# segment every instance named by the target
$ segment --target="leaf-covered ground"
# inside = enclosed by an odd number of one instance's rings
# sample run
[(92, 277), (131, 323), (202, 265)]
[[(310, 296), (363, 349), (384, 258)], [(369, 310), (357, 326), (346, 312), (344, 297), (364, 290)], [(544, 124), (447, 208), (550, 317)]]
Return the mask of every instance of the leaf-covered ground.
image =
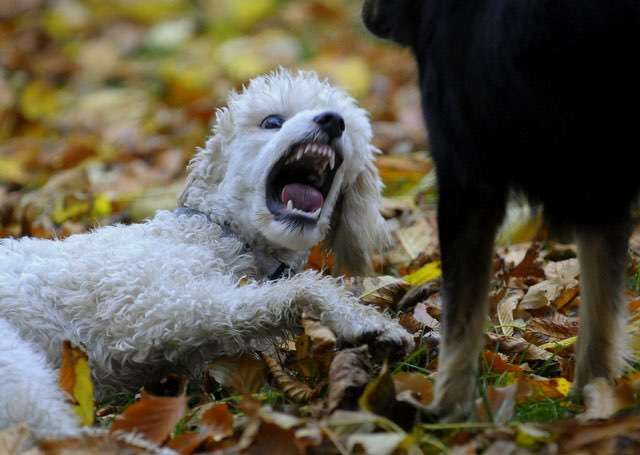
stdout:
[[(430, 401), (438, 356), (440, 275), (434, 207), (437, 198), (419, 106), (413, 63), (407, 52), (370, 39), (359, 24), (359, 2), (346, 0), (51, 0), (0, 1), (0, 236), (62, 237), (108, 223), (140, 221), (161, 208), (173, 208), (184, 177), (184, 168), (195, 147), (204, 142), (212, 114), (232, 88), (278, 65), (315, 69), (349, 90), (372, 113), (377, 145), (386, 153), (377, 162), (386, 185), (384, 211), (394, 236), (395, 247), (375, 261), (380, 276), (350, 279), (348, 284), (364, 302), (395, 315), (416, 338), (416, 351), (404, 359), (383, 360), (363, 347), (337, 347), (334, 334), (309, 315), (301, 321), (301, 334), (278, 348), (276, 356), (257, 352), (255, 357), (214, 359), (203, 377), (158, 377), (137, 394), (121, 393), (102, 403), (93, 403), (89, 368), (82, 351), (66, 345), (59, 380), (84, 423), (110, 432), (95, 432), (83, 439), (44, 442), (34, 453), (144, 453), (149, 447), (137, 439), (117, 437), (119, 430), (135, 430), (152, 442), (185, 454), (201, 452), (286, 454), (311, 453), (599, 453), (636, 453), (640, 448), (640, 421), (637, 397), (640, 381), (633, 364), (615, 388), (599, 382), (592, 385), (582, 406), (567, 398), (573, 375), (580, 295), (575, 247), (549, 241), (536, 213), (513, 206), (498, 241), (481, 372), (477, 380), (478, 399), (473, 417), (467, 422), (444, 424), (422, 422), (420, 409)], [(631, 316), (628, 331), (635, 352), (640, 318), (640, 234), (631, 243), (627, 303)], [(0, 432), (0, 453), (12, 453), (29, 431), (20, 427)], [(332, 260), (314, 253), (309, 265), (320, 268)]]

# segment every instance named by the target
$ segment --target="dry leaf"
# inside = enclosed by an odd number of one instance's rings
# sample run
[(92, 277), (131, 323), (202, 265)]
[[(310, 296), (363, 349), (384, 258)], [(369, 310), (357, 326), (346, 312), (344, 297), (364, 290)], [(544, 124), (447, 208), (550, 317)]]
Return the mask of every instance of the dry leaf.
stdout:
[(186, 395), (175, 397), (154, 397), (144, 398), (130, 406), (126, 408), (124, 412), (113, 421), (110, 430), (112, 433), (120, 431), (127, 432), (134, 432), (142, 435), (148, 440), (157, 444), (161, 444), (166, 441), (176, 424), (184, 416), (187, 400)]
[(205, 427), (213, 439), (217, 442), (233, 434), (233, 416), (229, 411), (227, 404), (216, 404), (209, 408), (202, 414), (201, 421), (201, 425)]
[(497, 306), (497, 313), (500, 324), (500, 328), (504, 335), (511, 336), (514, 332), (514, 321), (513, 312), (517, 307), (520, 300), (524, 295), (524, 290), (509, 288), (505, 296), (500, 301)]
[(329, 328), (321, 324), (319, 320), (303, 313), (302, 324), (305, 334), (310, 338), (312, 346), (312, 350), (315, 355), (323, 352), (329, 351), (334, 349), (336, 344), (336, 336)]
[(505, 335), (499, 335), (489, 332), (485, 334), (487, 341), (487, 345), (493, 350), (497, 349), (501, 352), (513, 355), (515, 354), (519, 355), (522, 360), (548, 360), (552, 358), (553, 354), (520, 338), (513, 337), (509, 337)]
[(277, 360), (264, 353), (261, 353), (261, 357), (267, 365), (276, 382), (283, 392), (294, 401), (305, 402), (314, 397), (317, 392), (306, 384), (295, 379), (285, 371)]
[(94, 389), (87, 354), (79, 348), (73, 347), (69, 341), (64, 341), (63, 348), (61, 366), (59, 372), (60, 377), (59, 381), (61, 389), (70, 397), (73, 410), (80, 419), (80, 423), (84, 426), (89, 426), (93, 424), (94, 420)]
[(365, 453), (369, 455), (390, 455), (395, 452), (399, 445), (408, 436), (404, 433), (399, 433), (385, 432), (387, 433), (367, 434), (357, 433), (349, 436), (347, 440), (347, 447), (351, 453)]
[(250, 356), (240, 356), (242, 357), (224, 358), (217, 359), (208, 366), (208, 372), (216, 381), (225, 387), (230, 388), (237, 393), (244, 394), (249, 394), (257, 392), (264, 383), (266, 379), (266, 367), (263, 361)]
[(430, 403), (433, 397), (433, 383), (427, 376), (421, 373), (411, 372), (401, 372), (393, 374), (392, 377), (397, 396), (403, 392), (409, 391), (415, 399), (419, 401), (422, 405), (426, 405)]
[(524, 257), (521, 262), (508, 272), (510, 277), (529, 278), (531, 277), (545, 279), (545, 274), (542, 265), (542, 261), (540, 257), (540, 246), (538, 242), (533, 242), (526, 252)]
[(356, 409), (358, 397), (360, 396), (370, 378), (369, 372), (371, 367), (369, 360), (368, 349), (365, 345), (357, 348), (343, 350), (337, 353), (331, 365), (329, 375), (328, 411), (332, 412), (337, 409)]
[(190, 455), (196, 451), (210, 437), (207, 431), (202, 432), (192, 432), (184, 433), (172, 439), (166, 446), (181, 455)]
[(482, 398), (478, 398), (476, 402), (476, 416), (479, 421), (492, 422), (500, 425), (504, 425), (513, 417), (515, 412), (516, 396), (519, 384), (515, 383), (505, 387), (487, 387), (487, 398), (489, 409), (488, 411)]
[(361, 291), (358, 297), (362, 303), (376, 306), (382, 310), (389, 308), (394, 308), (410, 287), (404, 280), (389, 276), (380, 276), (376, 277), (369, 277), (360, 279), (360, 285)]
[(369, 412), (387, 417), (392, 417), (392, 413), (396, 398), (396, 392), (393, 379), (386, 362), (385, 362), (379, 375), (368, 384), (358, 401), (360, 408)]
[(429, 314), (427, 310), (427, 306), (423, 303), (420, 303), (415, 306), (413, 313), (413, 318), (424, 327), (425, 327), (432, 331), (440, 331), (440, 322)]

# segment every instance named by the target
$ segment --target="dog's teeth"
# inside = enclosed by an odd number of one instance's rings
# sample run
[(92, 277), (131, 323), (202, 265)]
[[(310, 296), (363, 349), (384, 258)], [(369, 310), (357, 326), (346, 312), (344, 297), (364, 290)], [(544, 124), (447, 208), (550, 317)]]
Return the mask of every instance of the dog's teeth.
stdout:
[(333, 170), (335, 166), (335, 155), (334, 153), (330, 153), (329, 159), (330, 161), (330, 169)]
[(300, 148), (301, 149), (298, 149), (296, 156), (296, 160), (300, 160), (302, 157), (304, 153), (304, 149)]
[(312, 218), (318, 218), (320, 214), (321, 210), (321, 208), (319, 208), (315, 210), (315, 211), (311, 213)]
[(287, 203), (286, 207), (288, 211), (292, 211), (294, 210), (293, 205), (292, 199), (291, 201), (290, 199)]

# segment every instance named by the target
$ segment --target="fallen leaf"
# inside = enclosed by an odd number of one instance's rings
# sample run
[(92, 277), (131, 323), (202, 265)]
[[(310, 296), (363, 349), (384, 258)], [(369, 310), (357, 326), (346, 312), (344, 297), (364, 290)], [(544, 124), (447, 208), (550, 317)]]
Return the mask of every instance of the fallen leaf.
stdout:
[(336, 344), (336, 336), (330, 329), (322, 324), (319, 320), (308, 315), (303, 315), (302, 324), (305, 333), (310, 339), (313, 353), (317, 354), (329, 351), (334, 349)]
[(548, 360), (552, 358), (553, 354), (540, 347), (539, 347), (528, 342), (523, 339), (504, 335), (498, 335), (490, 332), (486, 332), (485, 336), (487, 340), (487, 345), (492, 349), (497, 349), (501, 352), (513, 355), (518, 354), (522, 360)]
[(497, 303), (497, 313), (500, 324), (500, 328), (504, 335), (511, 336), (514, 332), (514, 320), (513, 311), (517, 308), (520, 301), (524, 295), (524, 291), (520, 289), (515, 289), (509, 288), (505, 296)]
[(295, 401), (301, 402), (305, 402), (312, 398), (316, 395), (317, 391), (313, 389), (303, 382), (297, 380), (287, 373), (276, 359), (264, 353), (260, 354), (279, 387), (288, 397)]
[(413, 318), (424, 327), (432, 331), (440, 331), (440, 322), (429, 314), (427, 310), (427, 306), (423, 303), (418, 303), (414, 308), (413, 314)]
[(383, 416), (391, 418), (394, 404), (396, 400), (396, 392), (394, 382), (390, 371), (385, 361), (379, 376), (368, 383), (358, 401), (360, 408), (366, 411)]
[[(505, 425), (514, 415), (515, 411), (516, 397), (518, 389), (518, 384), (514, 383), (504, 387), (488, 387), (486, 394), (486, 404), (483, 398), (478, 398), (476, 402), (476, 416), (479, 421), (484, 422), (492, 422), (499, 425)], [(488, 403), (488, 410), (486, 405)]]
[(189, 432), (178, 435), (166, 444), (166, 446), (181, 455), (190, 455), (196, 451), (201, 446), (205, 443), (210, 436), (207, 431), (202, 432)]
[(545, 279), (545, 274), (543, 268), (543, 263), (540, 257), (540, 244), (537, 242), (533, 242), (527, 250), (523, 259), (509, 271), (509, 277), (529, 278), (531, 277)]
[(361, 346), (361, 347), (343, 350), (337, 353), (331, 365), (329, 375), (328, 410), (332, 412), (337, 409), (350, 409), (352, 410), (357, 408), (357, 401), (369, 380), (370, 363), (367, 346)]
[(403, 280), (392, 276), (376, 276), (378, 277), (352, 278), (346, 280), (347, 289), (358, 297), (362, 303), (375, 306), (383, 310), (390, 308), (394, 308), (407, 291), (410, 286)]
[(427, 376), (421, 373), (411, 372), (401, 372), (393, 374), (392, 378), (397, 396), (398, 395), (405, 391), (409, 391), (415, 399), (425, 406), (431, 402), (433, 398), (433, 383)]
[(144, 398), (130, 406), (126, 408), (124, 412), (114, 420), (109, 431), (113, 433), (120, 431), (125, 432), (133, 432), (141, 434), (148, 440), (157, 444), (161, 444), (166, 441), (177, 423), (184, 415), (187, 402), (187, 399), (185, 395), (176, 397), (152, 397)]
[(410, 274), (403, 277), (406, 282), (413, 286), (419, 286), (424, 284), (435, 279), (440, 278), (442, 274), (441, 265), (440, 261), (433, 261), (423, 266), (417, 270)]
[(266, 379), (266, 367), (263, 361), (251, 356), (246, 355), (239, 357), (217, 359), (208, 366), (208, 372), (216, 381), (225, 387), (229, 388), (237, 393), (244, 394), (249, 394), (257, 392), (264, 383)]
[(92, 425), (94, 421), (94, 389), (87, 354), (79, 348), (73, 347), (69, 341), (64, 341), (63, 346), (62, 359), (59, 373), (60, 377), (59, 379), (60, 387), (71, 399), (72, 408), (80, 420), (81, 425), (86, 426)]
[(373, 434), (358, 434), (358, 433), (351, 435), (347, 438), (347, 447), (351, 453), (365, 453), (369, 455), (391, 455), (407, 436), (405, 433), (399, 433), (385, 432), (387, 433)]
[(233, 416), (229, 411), (228, 405), (223, 403), (224, 404), (216, 404), (207, 409), (202, 415), (201, 420), (202, 426), (206, 427), (208, 433), (216, 442), (233, 435)]

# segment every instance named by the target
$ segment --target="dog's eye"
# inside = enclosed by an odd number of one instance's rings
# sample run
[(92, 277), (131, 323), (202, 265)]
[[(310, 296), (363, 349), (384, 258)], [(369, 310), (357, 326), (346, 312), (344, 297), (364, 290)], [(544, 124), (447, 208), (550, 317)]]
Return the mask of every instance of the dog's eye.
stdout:
[(268, 116), (261, 121), (260, 127), (264, 129), (277, 129), (281, 128), (285, 121), (285, 120), (282, 116), (275, 114)]

